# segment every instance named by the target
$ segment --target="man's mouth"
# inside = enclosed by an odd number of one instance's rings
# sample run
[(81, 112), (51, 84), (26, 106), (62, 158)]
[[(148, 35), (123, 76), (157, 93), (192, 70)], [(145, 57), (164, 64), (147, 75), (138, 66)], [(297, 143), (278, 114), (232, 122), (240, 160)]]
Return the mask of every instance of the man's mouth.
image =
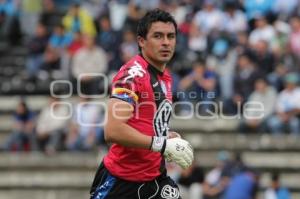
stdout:
[(172, 52), (169, 50), (160, 50), (162, 51), (158, 51), (162, 54), (168, 54)]

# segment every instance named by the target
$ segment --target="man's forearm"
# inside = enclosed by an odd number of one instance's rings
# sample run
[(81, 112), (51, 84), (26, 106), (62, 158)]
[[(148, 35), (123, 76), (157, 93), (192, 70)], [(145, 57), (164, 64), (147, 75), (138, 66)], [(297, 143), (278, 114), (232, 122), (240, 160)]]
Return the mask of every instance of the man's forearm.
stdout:
[(145, 135), (125, 123), (120, 123), (116, 125), (114, 125), (106, 126), (105, 131), (105, 140), (108, 142), (116, 143), (122, 145), (122, 146), (149, 149), (152, 141), (152, 136)]

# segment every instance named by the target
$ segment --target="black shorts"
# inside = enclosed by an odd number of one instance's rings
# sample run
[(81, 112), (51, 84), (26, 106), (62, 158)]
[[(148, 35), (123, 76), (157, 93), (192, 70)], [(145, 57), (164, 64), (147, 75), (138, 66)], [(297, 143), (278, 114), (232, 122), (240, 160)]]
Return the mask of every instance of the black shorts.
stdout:
[(155, 180), (143, 183), (134, 182), (123, 180), (119, 178), (112, 176), (104, 166), (103, 162), (98, 169), (93, 182), (90, 192), (91, 196), (90, 199), (181, 199), (178, 187), (174, 181), (168, 176), (167, 176), (165, 172), (155, 179)]

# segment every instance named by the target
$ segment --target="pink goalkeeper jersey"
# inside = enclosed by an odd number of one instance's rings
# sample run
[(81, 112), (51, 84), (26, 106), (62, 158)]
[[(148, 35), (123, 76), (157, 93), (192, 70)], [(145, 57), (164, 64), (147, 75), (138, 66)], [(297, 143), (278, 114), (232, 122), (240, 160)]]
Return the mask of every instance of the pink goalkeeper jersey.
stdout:
[[(113, 80), (111, 97), (120, 99), (130, 103), (134, 106), (134, 113), (132, 118), (128, 120), (127, 124), (136, 129), (143, 134), (151, 136), (167, 136), (168, 130), (168, 125), (172, 110), (171, 77), (167, 69), (162, 73), (149, 64), (141, 55), (137, 55), (122, 67)], [(141, 149), (125, 147), (117, 144), (113, 144), (104, 159), (104, 164), (111, 174), (125, 180), (139, 182), (148, 181), (152, 180), (161, 174), (160, 170), (163, 161), (160, 153), (145, 149)], [(157, 86), (160, 86), (160, 92), (157, 92)]]

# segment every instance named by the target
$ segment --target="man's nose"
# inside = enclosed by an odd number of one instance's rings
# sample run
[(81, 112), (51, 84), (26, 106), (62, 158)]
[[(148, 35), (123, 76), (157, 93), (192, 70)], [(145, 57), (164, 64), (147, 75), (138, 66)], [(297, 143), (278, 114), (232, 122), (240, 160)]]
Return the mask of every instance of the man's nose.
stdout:
[(165, 45), (170, 45), (170, 39), (166, 36), (164, 37), (163, 38), (162, 44)]

